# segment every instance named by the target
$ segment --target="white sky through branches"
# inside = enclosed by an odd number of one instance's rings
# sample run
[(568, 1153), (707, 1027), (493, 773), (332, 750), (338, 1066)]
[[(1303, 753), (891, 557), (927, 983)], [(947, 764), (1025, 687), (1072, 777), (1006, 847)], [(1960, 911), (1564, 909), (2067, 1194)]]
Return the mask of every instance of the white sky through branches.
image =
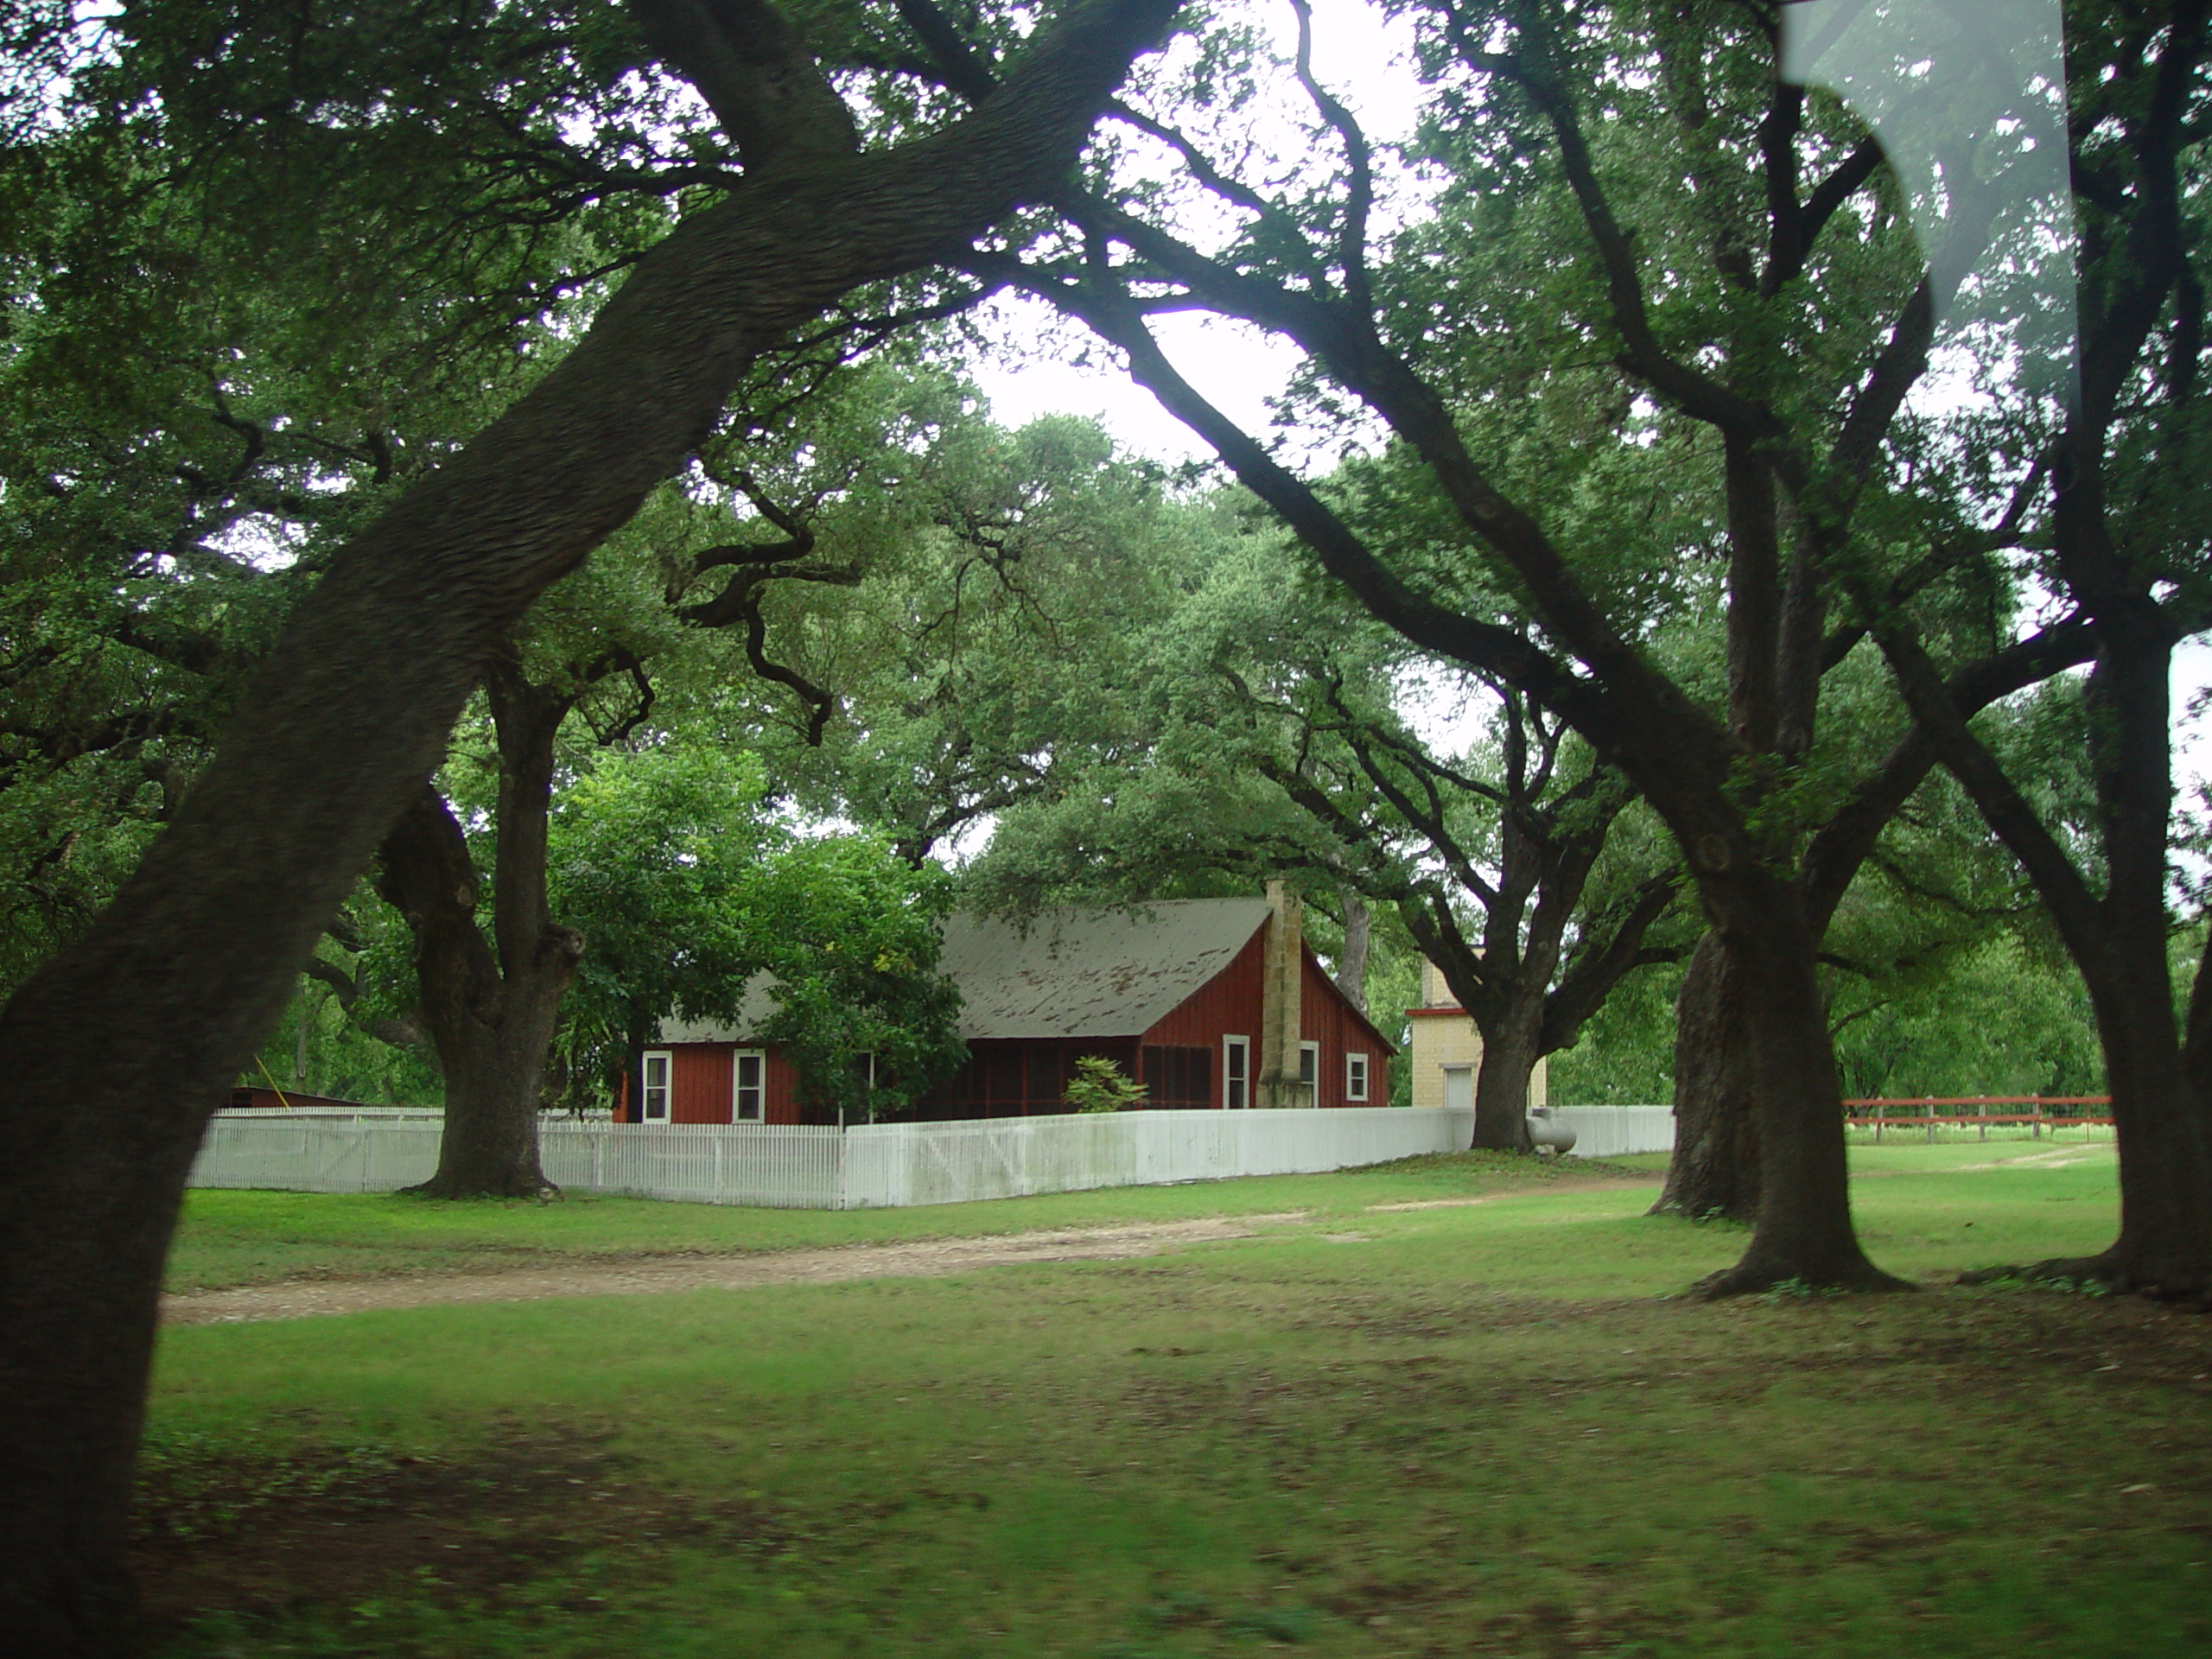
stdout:
[[(1022, 343), (1020, 355), (976, 363), (970, 371), (1001, 423), (1015, 427), (1049, 412), (1096, 416), (1121, 444), (1137, 454), (1169, 463), (1212, 457), (1211, 452), (1125, 374), (1112, 353), (1072, 326), (1062, 325), (1039, 301), (1001, 296), (984, 315), (984, 328), (997, 338)], [(1390, 20), (1361, 0), (1313, 0), (1315, 79), (1357, 114), (1371, 141), (1382, 145), (1409, 137), (1423, 92), (1411, 64), (1413, 27), (1405, 18)], [(1281, 393), (1304, 355), (1298, 348), (1246, 326), (1190, 315), (1159, 318), (1154, 328), (1168, 356), (1200, 391), (1248, 430), (1263, 434), (1271, 424), (1268, 400)], [(1260, 0), (1246, 8), (1250, 19), (1272, 29), (1276, 51), (1287, 59), (1296, 45), (1294, 15), (1280, 0)], [(1060, 342), (1058, 353), (1040, 353), (1035, 343), (1044, 338)]]
[[(983, 315), (986, 334), (1018, 345), (1003, 357), (987, 357), (969, 366), (998, 422), (1014, 427), (1051, 412), (1093, 416), (1128, 451), (1170, 464), (1212, 459), (1211, 452), (1126, 375), (1112, 352), (1033, 299), (1001, 296)], [(1316, 78), (1357, 116), (1378, 146), (1408, 137), (1425, 93), (1412, 65), (1413, 29), (1408, 18), (1388, 19), (1363, 0), (1312, 0)], [(1195, 386), (1248, 431), (1265, 435), (1274, 424), (1270, 401), (1282, 394), (1303, 358), (1298, 347), (1245, 325), (1187, 314), (1160, 317), (1154, 326), (1165, 352)], [(2070, 207), (2050, 156), (2032, 155), (2040, 122), (2026, 121), (2018, 173), (2032, 176), (2036, 211), (2026, 215), (2044, 234), (2045, 253), (2033, 282), (2050, 312), (2073, 317), (2072, 260), (2048, 258), (2057, 226), (2070, 234)], [(2173, 676), (2177, 781), (2186, 814), (2202, 810), (2190, 795), (2212, 776), (2212, 740), (2186, 710), (2198, 689), (2212, 683), (2212, 645), (2190, 640), (2176, 652)], [(2017, 76), (2026, 89), (2046, 90), (2063, 76), (2056, 47), (2024, 27), (1993, 46), (1985, 27), (1968, 44)], [(1464, 696), (1436, 696), (1438, 718), (1422, 722), (1425, 739), (1456, 752), (1474, 738), (1480, 717)], [(1823, 61), (1810, 33), (1799, 29), (1797, 74), (1848, 84), (1872, 73), (1827, 41)], [(1276, 49), (1287, 59), (1295, 46), (1294, 14), (1281, 0), (1249, 0), (1245, 15), (1272, 30)], [(2021, 283), (1967, 276), (1968, 309), (2002, 298), (2018, 303)], [(2013, 23), (2056, 10), (2054, 0), (2002, 0), (1982, 22)], [(1936, 183), (1942, 145), (1923, 142), (1923, 194), (1954, 206)], [(1973, 19), (1976, 0), (1949, 0), (1934, 10)], [(1949, 77), (1953, 108), (1967, 103), (1964, 74)], [(1830, 1), (1807, 8), (1807, 16), (1846, 10)], [(1895, 126), (1902, 114), (1884, 103), (1879, 111)], [(1880, 13), (1916, 9), (1878, 4), (1867, 10)], [(1292, 434), (1287, 446), (1295, 454), (1306, 448)]]

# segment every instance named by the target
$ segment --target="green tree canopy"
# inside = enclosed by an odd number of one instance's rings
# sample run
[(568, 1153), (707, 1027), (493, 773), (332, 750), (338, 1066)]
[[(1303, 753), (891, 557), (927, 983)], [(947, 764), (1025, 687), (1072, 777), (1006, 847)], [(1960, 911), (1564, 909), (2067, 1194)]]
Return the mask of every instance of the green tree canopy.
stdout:
[(557, 799), (550, 844), (549, 887), (554, 906), (587, 939), (575, 983), (565, 1002), (557, 1046), (569, 1077), (591, 1083), (601, 1099), (664, 1020), (680, 1016), (727, 1021), (771, 1008), (757, 1035), (785, 1049), (798, 1067), (804, 1098), (867, 1118), (899, 1115), (965, 1058), (957, 1033), (958, 995), (935, 970), (952, 885), (941, 868), (908, 865), (878, 836), (799, 833), (771, 809), (760, 759), (680, 738), (642, 750), (602, 753)]

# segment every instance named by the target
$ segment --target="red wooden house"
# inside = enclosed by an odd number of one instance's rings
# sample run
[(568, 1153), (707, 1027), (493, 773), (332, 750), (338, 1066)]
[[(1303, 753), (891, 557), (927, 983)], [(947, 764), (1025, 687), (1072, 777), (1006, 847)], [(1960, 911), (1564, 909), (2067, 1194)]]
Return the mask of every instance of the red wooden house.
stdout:
[[(1066, 908), (1023, 924), (965, 914), (948, 918), (940, 968), (960, 988), (969, 1061), (918, 1108), (918, 1116), (942, 1120), (1058, 1114), (1078, 1057), (1103, 1056), (1145, 1086), (1151, 1108), (1385, 1105), (1388, 1060), (1395, 1046), (1342, 995), (1303, 943), (1300, 902), (1271, 883), (1267, 899), (1165, 901), (1131, 911)], [(663, 1022), (660, 1040), (642, 1057), (642, 1103), (623, 1099), (619, 1121), (684, 1124), (822, 1122), (798, 1096), (796, 1067), (754, 1033), (773, 1007), (765, 983), (749, 993), (739, 1020), (726, 1027), (682, 1020)]]

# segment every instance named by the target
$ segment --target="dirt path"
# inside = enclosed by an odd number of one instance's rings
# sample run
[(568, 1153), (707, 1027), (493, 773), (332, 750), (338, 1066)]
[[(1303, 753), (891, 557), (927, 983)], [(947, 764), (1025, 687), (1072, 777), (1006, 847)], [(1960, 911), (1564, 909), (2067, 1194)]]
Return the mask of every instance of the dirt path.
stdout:
[(887, 1244), (777, 1251), (731, 1256), (599, 1262), (483, 1273), (453, 1273), (357, 1281), (297, 1281), (164, 1297), (162, 1319), (168, 1324), (243, 1322), (458, 1303), (519, 1301), (563, 1296), (646, 1294), (798, 1282), (821, 1283), (884, 1277), (934, 1276), (1013, 1262), (1128, 1258), (1151, 1255), (1191, 1243), (1254, 1236), (1262, 1226), (1305, 1220), (1306, 1212), (1296, 1211)]
[(1958, 1172), (1979, 1171), (2019, 1166), (2050, 1168), (2063, 1168), (2112, 1154), (2114, 1149), (2109, 1143), (2092, 1143), (2086, 1146), (2065, 1146), (1991, 1161), (1955, 1166)]
[(1478, 1195), (1376, 1204), (1366, 1207), (1375, 1213), (1415, 1211), (1485, 1205), (1535, 1191), (1589, 1192), (1658, 1186), (1662, 1183), (1655, 1177), (1612, 1179), (1563, 1182), (1554, 1188), (1523, 1187)]
[[(1294, 1211), (981, 1236), (759, 1252), (723, 1256), (646, 1257), (479, 1272), (450, 1272), (354, 1280), (308, 1280), (164, 1296), (162, 1316), (166, 1325), (246, 1322), (460, 1303), (518, 1301), (575, 1295), (633, 1294), (801, 1282), (828, 1283), (873, 1278), (934, 1276), (1016, 1262), (1120, 1259), (1158, 1254), (1189, 1243), (1255, 1236), (1264, 1227), (1308, 1220), (1308, 1211)], [(1370, 1205), (1376, 1213), (1457, 1207), (1545, 1189), (1518, 1188), (1485, 1195)], [(1560, 1183), (1554, 1192), (1588, 1192), (1656, 1185), (1649, 1179), (1607, 1179)], [(1346, 1243), (1364, 1234), (1325, 1234), (1323, 1239)]]

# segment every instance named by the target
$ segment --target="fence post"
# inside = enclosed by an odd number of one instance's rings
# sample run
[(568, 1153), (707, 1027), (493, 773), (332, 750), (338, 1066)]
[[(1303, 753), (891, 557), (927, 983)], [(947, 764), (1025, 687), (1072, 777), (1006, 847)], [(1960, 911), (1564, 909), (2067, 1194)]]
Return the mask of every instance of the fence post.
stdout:
[(1886, 1109), (1885, 1105), (1878, 1103), (1874, 1109), (1875, 1122), (1874, 1143), (1878, 1146), (1882, 1145)]

